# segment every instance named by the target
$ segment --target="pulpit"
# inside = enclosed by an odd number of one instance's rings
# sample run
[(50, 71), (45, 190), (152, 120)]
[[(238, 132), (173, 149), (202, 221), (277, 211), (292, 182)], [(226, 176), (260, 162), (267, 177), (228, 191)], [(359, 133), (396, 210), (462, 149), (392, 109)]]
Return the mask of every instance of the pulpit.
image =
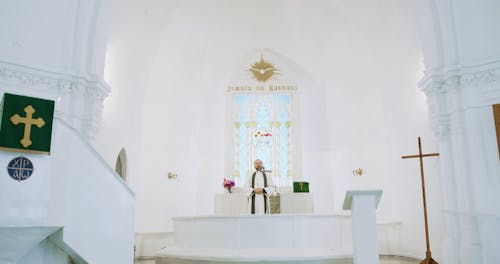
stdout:
[(376, 225), (376, 209), (379, 203), (382, 194), (382, 190), (355, 190), (351, 191), (347, 191), (344, 202), (343, 209), (352, 211), (352, 227), (353, 249), (353, 254), (354, 264), (379, 264), (377, 232)]

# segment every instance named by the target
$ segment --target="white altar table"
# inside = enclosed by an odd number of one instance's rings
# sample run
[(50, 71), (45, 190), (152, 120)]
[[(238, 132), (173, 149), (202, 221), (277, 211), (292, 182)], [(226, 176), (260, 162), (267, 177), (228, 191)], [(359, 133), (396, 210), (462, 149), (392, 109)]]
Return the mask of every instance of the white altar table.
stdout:
[[(247, 210), (248, 198), (241, 188), (234, 188), (233, 193), (216, 194), (215, 199), (215, 215), (231, 215), (248, 214)], [(314, 213), (313, 198), (312, 193), (302, 193), (284, 192), (280, 194), (280, 206), (282, 214), (307, 214)]]

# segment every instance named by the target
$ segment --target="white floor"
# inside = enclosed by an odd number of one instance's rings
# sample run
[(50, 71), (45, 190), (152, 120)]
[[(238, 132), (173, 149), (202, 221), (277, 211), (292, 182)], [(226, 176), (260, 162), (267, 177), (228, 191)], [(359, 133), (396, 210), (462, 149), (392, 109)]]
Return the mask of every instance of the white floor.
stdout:
[[(380, 264), (417, 264), (421, 261), (418, 260), (406, 258), (391, 256), (382, 256), (380, 259)], [(165, 263), (169, 263), (178, 264), (185, 263), (208, 264), (214, 264), (217, 262), (200, 261), (178, 260), (171, 260), (167, 262), (161, 262), (161, 264)], [(331, 262), (326, 262), (324, 263), (341, 264), (351, 264), (353, 259), (339, 259)], [(153, 260), (137, 260), (134, 264), (158, 264)], [(240, 262), (243, 263), (250, 263), (248, 262)], [(301, 263), (299, 262), (292, 262), (295, 263)], [(223, 263), (229, 263), (228, 261)]]
[(136, 264), (155, 264), (155, 260), (137, 260), (133, 263)]

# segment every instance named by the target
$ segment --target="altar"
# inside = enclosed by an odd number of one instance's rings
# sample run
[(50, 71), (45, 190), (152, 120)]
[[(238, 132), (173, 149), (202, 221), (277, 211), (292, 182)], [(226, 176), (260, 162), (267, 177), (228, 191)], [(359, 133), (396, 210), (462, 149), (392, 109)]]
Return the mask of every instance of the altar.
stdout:
[(342, 258), (352, 255), (350, 227), (350, 217), (343, 215), (322, 215), (300, 214), (289, 215), (281, 214), (273, 215), (242, 215), (178, 217), (173, 218), (174, 228), (174, 245), (159, 252), (156, 259), (157, 263), (174, 263), (180, 259), (185, 263), (191, 263), (186, 260), (196, 261), (207, 260), (214, 262), (248, 261), (257, 262), (261, 261), (272, 262), (277, 262), (303, 260), (309, 260), (316, 264), (318, 260)]
[[(291, 188), (287, 187), (283, 188), (279, 188), (279, 199), (271, 199), (271, 208), (279, 208), (279, 213), (284, 214), (310, 214), (314, 213), (313, 197), (313, 193), (294, 193)], [(215, 215), (233, 215), (248, 214), (248, 198), (246, 193), (240, 188), (233, 188), (231, 193), (226, 193), (216, 194), (215, 199)], [(278, 204), (272, 204), (279, 200)], [(272, 194), (270, 195), (274, 196), (277, 194)]]
[[(217, 215), (177, 217), (173, 218), (173, 244), (166, 247), (157, 253), (155, 260), (157, 264), (168, 263), (239, 263), (243, 262), (292, 263), (345, 263), (345, 259), (352, 257), (353, 252), (352, 243), (352, 227), (350, 214), (290, 214), (256, 215), (244, 214), (246, 215)], [(380, 222), (376, 224), (379, 235), (379, 246), (382, 254), (398, 254), (400, 221), (394, 222)]]

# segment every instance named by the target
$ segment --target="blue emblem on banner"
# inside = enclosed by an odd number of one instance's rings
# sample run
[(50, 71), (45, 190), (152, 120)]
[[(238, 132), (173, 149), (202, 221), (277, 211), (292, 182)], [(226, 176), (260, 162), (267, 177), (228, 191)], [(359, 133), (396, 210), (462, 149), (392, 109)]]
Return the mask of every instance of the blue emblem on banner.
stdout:
[(12, 159), (8, 165), (7, 170), (11, 178), (18, 181), (22, 181), (28, 179), (32, 174), (34, 170), (33, 163), (28, 159), (24, 157), (17, 157), (13, 159)]

